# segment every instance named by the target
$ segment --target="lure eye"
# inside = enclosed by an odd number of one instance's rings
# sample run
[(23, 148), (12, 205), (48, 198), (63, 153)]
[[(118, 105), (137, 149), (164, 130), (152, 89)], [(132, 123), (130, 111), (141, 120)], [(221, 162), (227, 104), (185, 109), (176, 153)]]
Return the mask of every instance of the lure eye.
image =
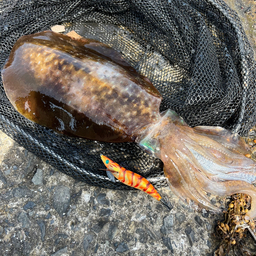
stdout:
[(106, 164), (109, 164), (109, 160), (106, 160)]

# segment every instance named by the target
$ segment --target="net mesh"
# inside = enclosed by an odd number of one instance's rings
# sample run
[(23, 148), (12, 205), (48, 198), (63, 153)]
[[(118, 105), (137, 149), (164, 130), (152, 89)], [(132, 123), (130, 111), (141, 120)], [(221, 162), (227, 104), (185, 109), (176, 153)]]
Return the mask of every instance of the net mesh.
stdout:
[[(15, 42), (20, 36), (46, 30), (57, 24), (65, 24), (66, 32), (74, 30), (82, 36), (100, 41), (112, 47), (121, 53), (128, 62), (139, 72), (149, 78), (162, 95), (163, 99), (160, 110), (173, 109), (187, 121), (190, 126), (205, 125), (218, 125), (246, 136), (250, 128), (255, 124), (256, 116), (256, 67), (252, 51), (237, 15), (223, 1), (213, 0), (172, 0), (166, 1), (138, 0), (134, 1), (122, 0), (77, 0), (73, 1), (53, 0), (1, 0), (0, 5), (0, 68), (2, 69)], [(77, 138), (63, 136), (29, 121), (16, 112), (6, 97), (1, 80), (0, 101), (0, 128), (20, 144), (61, 171), (89, 184), (114, 189), (130, 189), (121, 183), (113, 183), (107, 177), (105, 171), (101, 170), (104, 166), (100, 159), (100, 154), (104, 154), (126, 168), (134, 171), (154, 180), (153, 185), (162, 186), (166, 185), (163, 175), (161, 161), (150, 156), (144, 152), (134, 143), (104, 143)]]

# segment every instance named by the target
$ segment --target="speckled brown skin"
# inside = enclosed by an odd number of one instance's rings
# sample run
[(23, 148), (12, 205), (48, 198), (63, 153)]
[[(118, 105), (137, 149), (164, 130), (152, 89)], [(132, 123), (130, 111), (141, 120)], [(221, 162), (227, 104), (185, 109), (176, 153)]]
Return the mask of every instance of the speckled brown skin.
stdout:
[(159, 119), (159, 107), (162, 97), (149, 80), (135, 71), (115, 50), (95, 40), (83, 39), (73, 39), (68, 36), (59, 34), (49, 31), (45, 31), (36, 34), (24, 36), (17, 41), (12, 50), (9, 58), (2, 72), (2, 77), (5, 91), (7, 96), (16, 109), (27, 118), (37, 123), (62, 133), (100, 141), (115, 142), (133, 141), (141, 128)]

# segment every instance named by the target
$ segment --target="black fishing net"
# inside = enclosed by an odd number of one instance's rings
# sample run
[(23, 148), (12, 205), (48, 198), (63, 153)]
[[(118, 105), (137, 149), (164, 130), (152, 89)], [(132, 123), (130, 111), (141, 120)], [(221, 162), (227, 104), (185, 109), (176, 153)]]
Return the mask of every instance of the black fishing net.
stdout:
[[(23, 35), (50, 29), (52, 25), (60, 24), (65, 25), (66, 32), (74, 30), (82, 36), (98, 40), (112, 47), (121, 53), (128, 62), (138, 71), (150, 79), (163, 96), (161, 111), (172, 109), (185, 119), (190, 126), (203, 125), (216, 125), (224, 127), (245, 136), (249, 129), (255, 124), (256, 116), (256, 69), (252, 51), (237, 15), (222, 0), (143, 0), (89, 0), (85, 1), (81, 0), (70, 1), (60, 0), (1, 0), (0, 5), (0, 68), (2, 69), (16, 40)], [(129, 188), (119, 183), (112, 183), (106, 176), (103, 164), (100, 159), (100, 154), (106, 155), (124, 167), (142, 174), (146, 177), (156, 181), (152, 183), (160, 186), (165, 184), (163, 177), (161, 161), (146, 154), (134, 143), (104, 143), (77, 138), (63, 136), (29, 121), (16, 112), (7, 99), (1, 82), (0, 126), (3, 131), (27, 149), (61, 171), (87, 183), (103, 187), (125, 189)]]

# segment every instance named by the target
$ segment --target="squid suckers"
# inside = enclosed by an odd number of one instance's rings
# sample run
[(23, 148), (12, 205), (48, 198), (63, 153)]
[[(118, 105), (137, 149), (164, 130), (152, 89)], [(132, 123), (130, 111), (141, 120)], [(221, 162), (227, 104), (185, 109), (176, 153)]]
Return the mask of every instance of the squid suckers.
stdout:
[(158, 120), (160, 116), (159, 111), (161, 95), (147, 78), (137, 73), (122, 57), (119, 53), (106, 45), (97, 41), (88, 39), (76, 39), (49, 31), (46, 31), (21, 37), (14, 46), (2, 72), (2, 76), (5, 92), (10, 101), (17, 111), (30, 120), (64, 134), (82, 137), (89, 139), (110, 142), (118, 142), (133, 141), (137, 136), (141, 128)]

